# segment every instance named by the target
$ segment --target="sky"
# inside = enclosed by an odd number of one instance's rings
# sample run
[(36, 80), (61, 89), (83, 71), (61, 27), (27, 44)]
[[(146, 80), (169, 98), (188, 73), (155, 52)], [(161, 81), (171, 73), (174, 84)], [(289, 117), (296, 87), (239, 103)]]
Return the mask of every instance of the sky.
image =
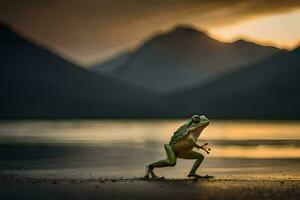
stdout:
[(260, 44), (292, 49), (299, 45), (300, 37), (300, 0), (173, 0), (95, 0), (91, 1), (81, 0), (22, 0), (0, 0), (0, 20), (10, 24), (12, 28), (33, 40), (38, 42), (73, 62), (87, 66), (102, 62), (120, 53), (135, 48), (146, 40), (161, 32), (167, 31), (179, 24), (187, 24), (204, 31), (214, 38), (225, 42), (229, 42), (243, 38)]

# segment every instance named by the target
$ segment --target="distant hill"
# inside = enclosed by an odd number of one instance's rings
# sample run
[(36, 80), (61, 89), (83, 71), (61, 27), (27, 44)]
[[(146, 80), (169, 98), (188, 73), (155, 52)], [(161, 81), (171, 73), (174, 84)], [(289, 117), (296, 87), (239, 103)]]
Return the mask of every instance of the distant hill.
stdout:
[(115, 71), (130, 59), (131, 55), (131, 53), (129, 52), (125, 52), (112, 59), (106, 61), (102, 63), (91, 68), (92, 71), (98, 72), (102, 74), (104, 73), (108, 73), (113, 74), (114, 70)]
[[(261, 62), (254, 65), (249, 65), (236, 71), (223, 76), (203, 86), (195, 87), (192, 89), (174, 93), (166, 98), (166, 111), (167, 115), (174, 116), (187, 116), (193, 113), (206, 113), (209, 117), (218, 118), (253, 119), (300, 119), (300, 54), (300, 47), (291, 52), (286, 52), (279, 55), (273, 56)], [(168, 113), (171, 109), (174, 113)]]
[[(238, 41), (231, 44), (221, 43), (209, 38), (203, 33), (190, 29), (180, 27), (167, 34), (158, 36), (146, 43), (136, 51), (125, 53), (116, 60), (106, 63), (108, 76), (88, 71), (65, 60), (16, 33), (6, 25), (0, 25), (0, 119), (33, 118), (138, 118), (184, 118), (196, 113), (203, 113), (212, 118), (235, 119), (300, 119), (300, 89), (300, 47), (291, 52), (281, 52), (277, 49), (269, 47), (263, 47), (243, 41)], [(187, 85), (176, 85), (176, 80), (184, 82), (199, 76), (201, 81), (201, 72), (206, 82), (191, 82)], [(151, 82), (160, 92), (168, 90), (168, 94), (162, 93), (155, 95), (146, 89)], [(110, 74), (110, 66), (114, 67), (113, 73), (117, 73), (116, 78)], [(219, 76), (208, 76), (210, 70)], [(124, 77), (132, 76), (135, 82)], [(184, 55), (189, 56), (190, 60), (184, 59)], [(124, 62), (128, 64), (120, 66), (118, 65)], [(130, 76), (123, 70), (129, 70)], [(203, 63), (200, 65), (191, 65), (195, 63)], [(138, 63), (146, 63), (142, 67)], [(197, 52), (193, 56), (191, 52)], [(150, 59), (160, 57), (156, 60)], [(228, 65), (223, 65), (225, 61)], [(173, 65), (174, 70), (170, 70)], [(238, 54), (238, 58), (234, 57)], [(166, 65), (158, 65), (162, 63)], [(134, 77), (132, 73), (136, 73)]]
[(132, 84), (157, 92), (164, 93), (207, 82), (212, 78), (223, 73), (237, 68), (244, 65), (257, 62), (270, 56), (282, 52), (278, 48), (261, 46), (247, 41), (239, 40), (233, 43), (226, 43), (220, 42), (211, 38), (204, 33), (192, 28), (185, 26), (180, 26), (166, 33), (158, 35), (147, 41), (133, 52), (128, 52), (102, 64), (94, 66), (92, 71), (109, 73)]
[(155, 113), (151, 107), (154, 96), (147, 92), (126, 85), (103, 75), (97, 75), (81, 68), (55, 55), (42, 47), (35, 44), (22, 37), (7, 26), (1, 23), (0, 31), (0, 118), (75, 118), (98, 117), (112, 118), (145, 117), (145, 110), (149, 109), (147, 116), (151, 116), (150, 112)]

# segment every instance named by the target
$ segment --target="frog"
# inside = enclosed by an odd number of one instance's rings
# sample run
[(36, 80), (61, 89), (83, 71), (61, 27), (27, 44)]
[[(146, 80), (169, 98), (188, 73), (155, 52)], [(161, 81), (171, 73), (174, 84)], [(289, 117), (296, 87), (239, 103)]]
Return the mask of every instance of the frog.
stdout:
[(208, 143), (202, 145), (198, 145), (197, 141), (203, 130), (208, 126), (210, 122), (208, 118), (204, 115), (194, 115), (189, 119), (175, 131), (168, 144), (164, 144), (164, 148), (166, 153), (167, 158), (152, 163), (147, 165), (146, 166), (146, 170), (145, 175), (142, 179), (164, 179), (164, 177), (160, 177), (155, 174), (154, 171), (155, 168), (169, 167), (173, 167), (177, 164), (177, 159), (189, 159), (196, 160), (192, 167), (187, 176), (195, 179), (202, 178), (210, 178), (213, 176), (199, 176), (196, 172), (199, 167), (204, 159), (204, 155), (199, 152), (194, 150), (194, 148), (205, 151), (208, 155), (210, 153), (211, 149), (207, 147)]

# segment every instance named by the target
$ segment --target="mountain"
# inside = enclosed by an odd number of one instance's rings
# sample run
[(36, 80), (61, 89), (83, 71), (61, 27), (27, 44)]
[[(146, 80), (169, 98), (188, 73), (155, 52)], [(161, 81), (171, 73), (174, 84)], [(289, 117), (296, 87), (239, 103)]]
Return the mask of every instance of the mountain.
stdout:
[[(300, 80), (300, 48), (290, 52), (275, 53), (280, 50), (270, 48), (274, 54), (253, 62), (248, 60), (243, 67), (233, 67), (229, 70), (219, 69), (218, 60), (210, 68), (218, 69), (219, 75), (212, 77), (204, 83), (198, 82), (187, 87), (171, 91), (167, 94), (161, 95), (156, 95), (138, 87), (130, 85), (123, 81), (104, 74), (97, 74), (84, 69), (65, 60), (36, 44), (21, 36), (5, 25), (0, 25), (0, 119), (30, 118), (179, 118), (188, 117), (194, 113), (203, 113), (212, 118), (234, 119), (300, 119), (300, 94), (299, 90)], [(172, 34), (177, 37), (181, 31), (188, 31), (190, 35), (192, 30), (183, 29), (157, 37), (147, 44), (143, 51), (129, 52), (115, 62), (106, 62), (107, 66), (115, 66), (114, 73), (136, 65), (126, 65), (118, 67), (118, 62), (135, 63), (130, 59), (143, 57), (137, 54), (146, 55), (145, 51), (158, 55), (163, 53), (165, 48), (171, 48), (167, 45), (158, 49), (157, 44), (167, 44), (166, 41), (174, 41)], [(220, 53), (215, 55), (219, 60), (223, 57), (230, 58), (229, 49), (240, 49), (240, 54), (245, 60), (246, 54), (241, 52), (244, 47), (251, 53), (249, 46), (258, 50), (270, 47), (263, 47), (243, 41), (239, 41), (231, 44), (224, 44), (208, 38), (205, 34), (197, 32), (196, 36), (202, 38), (201, 45), (207, 47), (216, 47)], [(165, 84), (163, 77), (165, 67), (152, 83), (157, 86)], [(181, 55), (191, 50), (186, 47), (186, 51), (181, 50), (178, 56), (166, 58), (166, 63), (171, 62), (171, 58), (182, 59)], [(238, 63), (238, 59), (233, 56), (230, 62)], [(213, 48), (208, 48), (207, 52), (218, 52)], [(174, 46), (183, 46), (181, 39)], [(178, 73), (179, 67), (175, 62), (174, 68)], [(210, 56), (204, 49), (202, 55)], [(144, 70), (151, 75), (151, 70)], [(194, 37), (188, 35), (188, 40)], [(160, 52), (156, 52), (152, 49), (160, 50)], [(188, 73), (184, 69), (181, 73)], [(149, 81), (147, 76), (143, 78)], [(170, 79), (175, 77), (164, 77)], [(199, 59), (194, 55), (195, 60)], [(154, 67), (154, 71), (159, 69)]]
[(131, 55), (131, 53), (129, 52), (125, 52), (110, 60), (108, 60), (102, 63), (101, 64), (91, 68), (91, 70), (96, 72), (103, 73), (109, 73), (113, 72), (118, 69), (117, 68), (121, 66), (128, 61)]
[[(300, 64), (300, 47), (291, 52), (285, 52), (267, 59), (256, 64), (247, 66), (210, 82), (203, 86), (203, 85), (169, 95), (165, 100), (169, 105), (166, 109), (166, 115), (177, 116), (189, 115), (193, 113), (206, 113), (209, 117), (218, 118), (253, 119), (300, 119)], [(169, 113), (170, 109), (175, 112)]]
[(104, 71), (130, 83), (156, 92), (165, 93), (202, 83), (203, 84), (216, 76), (244, 65), (256, 62), (282, 51), (276, 48), (261, 46), (253, 43), (240, 40), (233, 43), (224, 43), (211, 38), (206, 34), (195, 29), (185, 26), (180, 26), (166, 33), (158, 35), (147, 41), (133, 52), (128, 52), (123, 55), (119, 55), (114, 59), (101, 65), (97, 65), (91, 70), (99, 72)]
[(73, 64), (61, 58), (40, 46), (33, 43), (18, 34), (6, 25), (0, 24), (0, 118), (4, 119), (15, 118), (76, 118), (99, 117), (112, 118), (145, 117), (145, 109), (148, 116), (154, 113), (151, 101), (156, 98), (151, 94), (127, 85), (123, 83), (103, 75), (97, 75)]

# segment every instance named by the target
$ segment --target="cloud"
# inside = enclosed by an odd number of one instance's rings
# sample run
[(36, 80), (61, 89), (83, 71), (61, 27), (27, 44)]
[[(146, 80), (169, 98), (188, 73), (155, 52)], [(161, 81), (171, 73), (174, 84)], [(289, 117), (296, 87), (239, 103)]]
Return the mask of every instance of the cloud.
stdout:
[(32, 0), (23, 1), (13, 0), (2, 1), (0, 3), (0, 18), (5, 21), (13, 25), (17, 29), (36, 40), (46, 44), (70, 59), (83, 64), (89, 64), (94, 63), (113, 55), (127, 48), (132, 48), (139, 44), (148, 37), (158, 31), (164, 31), (180, 23), (187, 23), (203, 29), (207, 29), (234, 24), (250, 19), (257, 18), (266, 15), (272, 15), (291, 11), (300, 8), (300, 1), (292, 0), (243, 0), (214, 0), (216, 1), (207, 0), (109, 0), (87, 1), (83, 0), (58, 0), (54, 1), (38, 0), (40, 1)]

